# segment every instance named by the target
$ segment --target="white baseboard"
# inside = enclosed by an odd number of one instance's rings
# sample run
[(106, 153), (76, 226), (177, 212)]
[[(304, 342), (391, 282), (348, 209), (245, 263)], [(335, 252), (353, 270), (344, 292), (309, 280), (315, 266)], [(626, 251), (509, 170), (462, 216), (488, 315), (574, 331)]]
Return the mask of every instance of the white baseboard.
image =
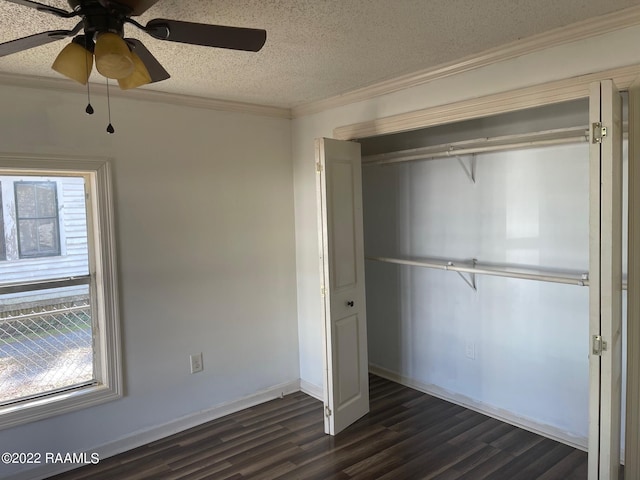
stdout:
[[(96, 447), (84, 450), (91, 453), (98, 453), (101, 460), (161, 439), (177, 433), (213, 420), (274, 399), (301, 390), (301, 380), (291, 382), (283, 383), (239, 399), (218, 405), (211, 408), (182, 417), (160, 425), (138, 431)], [(5, 480), (41, 480), (78, 467), (67, 464), (49, 464), (15, 474), (5, 478)]]
[(324, 391), (323, 387), (311, 383), (301, 379), (300, 382), (300, 391), (309, 395), (321, 401), (324, 401)]
[(545, 424), (526, 418), (518, 416), (510, 412), (457, 393), (451, 392), (435, 385), (426, 384), (375, 365), (370, 364), (368, 369), (371, 373), (422, 392), (441, 399), (467, 408), (507, 423), (587, 452), (588, 438), (575, 436), (556, 427)]

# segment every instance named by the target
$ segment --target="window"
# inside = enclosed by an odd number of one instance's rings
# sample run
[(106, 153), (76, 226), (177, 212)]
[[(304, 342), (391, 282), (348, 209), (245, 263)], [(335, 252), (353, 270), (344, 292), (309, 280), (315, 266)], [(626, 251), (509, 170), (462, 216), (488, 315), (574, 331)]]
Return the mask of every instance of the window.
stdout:
[(0, 154), (0, 184), (4, 190), (4, 216), (0, 216), (5, 261), (0, 262), (0, 428), (7, 427), (107, 401), (122, 396), (114, 241), (109, 164), (103, 160), (80, 160), (8, 157)]
[(59, 240), (58, 207), (56, 183), (51, 181), (43, 182), (23, 182), (15, 182), (15, 201), (17, 217), (19, 250), (21, 258), (30, 257), (59, 255)]

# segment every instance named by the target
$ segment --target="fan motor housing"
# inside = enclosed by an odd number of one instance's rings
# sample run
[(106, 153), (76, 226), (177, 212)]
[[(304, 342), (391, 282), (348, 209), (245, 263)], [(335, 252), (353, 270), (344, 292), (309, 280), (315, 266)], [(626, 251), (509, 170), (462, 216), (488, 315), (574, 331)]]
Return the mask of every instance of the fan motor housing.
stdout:
[[(111, 32), (123, 36), (124, 32), (124, 23), (127, 16), (131, 10), (129, 7), (113, 2), (101, 2), (98, 0), (68, 0), (70, 7), (82, 18), (84, 31), (89, 36), (96, 33)], [(108, 8), (103, 7), (103, 3), (107, 3)]]

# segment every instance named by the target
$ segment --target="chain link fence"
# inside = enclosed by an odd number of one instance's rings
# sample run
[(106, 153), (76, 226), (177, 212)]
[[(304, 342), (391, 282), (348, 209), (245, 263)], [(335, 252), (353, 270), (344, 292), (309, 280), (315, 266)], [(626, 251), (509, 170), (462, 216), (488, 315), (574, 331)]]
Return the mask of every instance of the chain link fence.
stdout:
[(77, 297), (69, 301), (52, 305), (42, 305), (4, 312), (0, 312), (0, 404), (70, 386), (91, 381), (93, 376), (92, 327), (90, 306), (88, 297)]

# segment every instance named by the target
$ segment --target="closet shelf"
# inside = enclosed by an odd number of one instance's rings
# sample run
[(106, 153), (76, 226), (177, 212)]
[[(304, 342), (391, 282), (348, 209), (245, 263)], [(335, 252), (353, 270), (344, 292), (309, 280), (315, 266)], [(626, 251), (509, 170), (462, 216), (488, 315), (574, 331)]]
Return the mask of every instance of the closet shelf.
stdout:
[[(438, 258), (400, 258), (373, 256), (366, 256), (366, 260), (403, 265), (423, 267), (457, 272), (458, 274), (467, 273), (472, 275), (471, 282), (463, 277), (466, 283), (476, 290), (475, 279), (476, 274), (522, 279), (583, 286), (589, 286), (589, 273), (572, 272), (555, 270), (548, 270), (516, 267), (512, 266), (485, 265), (479, 264), (475, 258), (470, 262), (449, 261)], [(627, 290), (627, 279), (623, 277), (622, 284), (622, 289)]]
[(431, 258), (401, 258), (366, 256), (367, 260), (396, 264), (423, 267), (464, 273), (486, 275), (532, 280), (583, 286), (589, 286), (588, 273), (565, 272), (557, 271), (490, 265), (484, 265), (472, 262), (457, 262)]
[(577, 143), (583, 143), (589, 141), (589, 130), (587, 126), (557, 129), (536, 132), (493, 137), (487, 137), (450, 143), (417, 148), (362, 157), (362, 166), (391, 164), (414, 161), (429, 160), (439, 158), (453, 157), (488, 152), (519, 149), (555, 145)]

